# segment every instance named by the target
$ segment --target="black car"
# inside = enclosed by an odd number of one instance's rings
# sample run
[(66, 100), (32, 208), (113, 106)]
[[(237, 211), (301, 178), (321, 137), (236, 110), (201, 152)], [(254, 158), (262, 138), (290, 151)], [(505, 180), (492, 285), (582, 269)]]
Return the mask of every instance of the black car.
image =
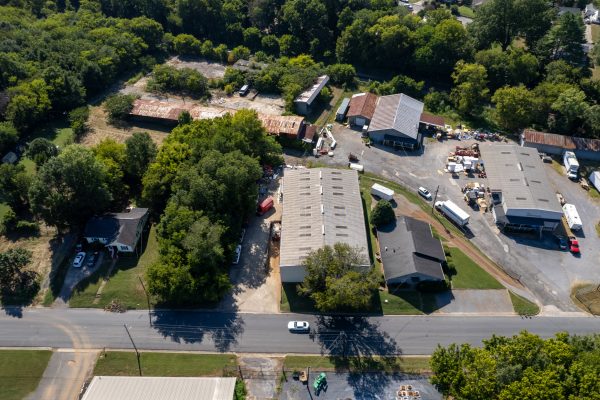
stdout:
[(88, 258), (87, 267), (92, 268), (95, 264), (98, 259), (99, 255), (99, 253), (97, 252), (95, 252)]

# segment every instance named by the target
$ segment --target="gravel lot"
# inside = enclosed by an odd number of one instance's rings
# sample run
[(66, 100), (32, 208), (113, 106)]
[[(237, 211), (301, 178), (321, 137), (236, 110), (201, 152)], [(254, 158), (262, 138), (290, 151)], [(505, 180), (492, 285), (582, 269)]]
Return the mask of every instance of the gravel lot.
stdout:
[(582, 257), (575, 257), (568, 252), (560, 251), (551, 235), (544, 236), (542, 240), (525, 236), (508, 236), (498, 231), (489, 212), (485, 214), (469, 209), (464, 203), (460, 189), (468, 181), (476, 181), (486, 184), (485, 179), (460, 177), (456, 180), (443, 171), (447, 154), (458, 145), (469, 145), (474, 142), (450, 140), (441, 142), (426, 138), (422, 150), (415, 152), (395, 151), (389, 148), (376, 146), (366, 147), (362, 141), (358, 132), (336, 124), (333, 133), (338, 144), (333, 157), (321, 157), (319, 161), (331, 164), (346, 164), (348, 152), (357, 154), (365, 170), (395, 181), (415, 190), (420, 186), (426, 186), (434, 193), (439, 184), (438, 198), (452, 200), (471, 213), (470, 229), (473, 236), (470, 240), (511, 275), (519, 276), (522, 283), (529, 288), (543, 306), (543, 313), (549, 314), (557, 311), (580, 312), (570, 299), (570, 290), (573, 284), (583, 281), (598, 281), (600, 264), (600, 242), (592, 222), (596, 223), (600, 217), (600, 207), (576, 184), (561, 176), (548, 164), (547, 174), (550, 182), (556, 190), (560, 190), (568, 201), (575, 204), (584, 222), (588, 222), (585, 226), (580, 242)]

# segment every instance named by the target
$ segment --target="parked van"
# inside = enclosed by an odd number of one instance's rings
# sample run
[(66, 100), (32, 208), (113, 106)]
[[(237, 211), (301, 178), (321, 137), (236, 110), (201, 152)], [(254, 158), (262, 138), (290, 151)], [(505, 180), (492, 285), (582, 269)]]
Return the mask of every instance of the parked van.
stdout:
[(247, 95), (249, 91), (249, 86), (248, 84), (244, 84), (239, 91), (239, 95), (242, 96), (242, 97)]

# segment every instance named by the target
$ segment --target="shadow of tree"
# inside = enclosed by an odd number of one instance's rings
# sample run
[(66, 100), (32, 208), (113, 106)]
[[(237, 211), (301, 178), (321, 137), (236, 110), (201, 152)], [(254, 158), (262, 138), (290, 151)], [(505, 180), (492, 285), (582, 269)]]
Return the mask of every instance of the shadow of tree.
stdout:
[(354, 392), (355, 398), (368, 399), (377, 398), (380, 392), (380, 388), (388, 385), (393, 376), (387, 372), (400, 370), (400, 357), (402, 352), (395, 339), (386, 332), (381, 330), (378, 324), (371, 319), (359, 316), (345, 317), (331, 317), (323, 316), (317, 318), (317, 331), (315, 335), (321, 346), (321, 354), (327, 354), (335, 367), (336, 371), (349, 371), (347, 382)]
[(11, 283), (9, 287), (8, 285), (2, 287), (0, 291), (0, 302), (7, 315), (19, 318), (22, 318), (22, 309), (32, 303), (40, 288), (39, 275), (36, 271), (25, 270), (20, 272)]
[[(153, 326), (163, 337), (168, 338), (177, 343), (202, 343), (207, 340), (212, 340), (218, 351), (223, 352), (229, 351), (233, 348), (237, 346), (239, 336), (244, 332), (244, 322), (240, 315), (236, 313), (221, 313), (199, 314), (193, 311), (162, 311), (158, 310), (153, 312)], [(202, 314), (201, 321), (197, 318)]]

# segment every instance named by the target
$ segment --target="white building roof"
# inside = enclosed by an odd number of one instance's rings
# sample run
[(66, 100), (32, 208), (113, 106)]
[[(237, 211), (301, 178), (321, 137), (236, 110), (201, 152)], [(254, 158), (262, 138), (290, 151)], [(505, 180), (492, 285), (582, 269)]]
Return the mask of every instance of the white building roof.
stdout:
[(137, 377), (115, 376), (95, 376), (86, 390), (82, 400), (211, 400), (233, 400), (236, 378), (232, 377), (225, 378), (219, 377)]
[(490, 189), (502, 192), (502, 198), (506, 208), (541, 210), (562, 213), (562, 209), (549, 182), (537, 149), (507, 144), (488, 144), (480, 144), (480, 149), (484, 163)]
[(315, 168), (313, 169), (285, 169), (283, 180), (283, 208), (281, 238), (280, 261), (281, 268), (288, 266), (299, 266), (309, 253), (326, 245), (332, 245), (338, 242), (346, 243), (361, 250), (367, 265), (369, 258), (365, 223), (358, 181), (358, 173), (353, 170), (344, 170), (325, 168)]
[(392, 129), (413, 139), (417, 139), (419, 125), (424, 106), (423, 103), (404, 94), (396, 94), (380, 97), (377, 103), (374, 114), (369, 127), (369, 132)]
[(315, 83), (308, 89), (300, 94), (294, 101), (296, 103), (303, 102), (309, 105), (313, 102), (323, 88), (329, 81), (329, 75), (323, 75), (318, 77)]

